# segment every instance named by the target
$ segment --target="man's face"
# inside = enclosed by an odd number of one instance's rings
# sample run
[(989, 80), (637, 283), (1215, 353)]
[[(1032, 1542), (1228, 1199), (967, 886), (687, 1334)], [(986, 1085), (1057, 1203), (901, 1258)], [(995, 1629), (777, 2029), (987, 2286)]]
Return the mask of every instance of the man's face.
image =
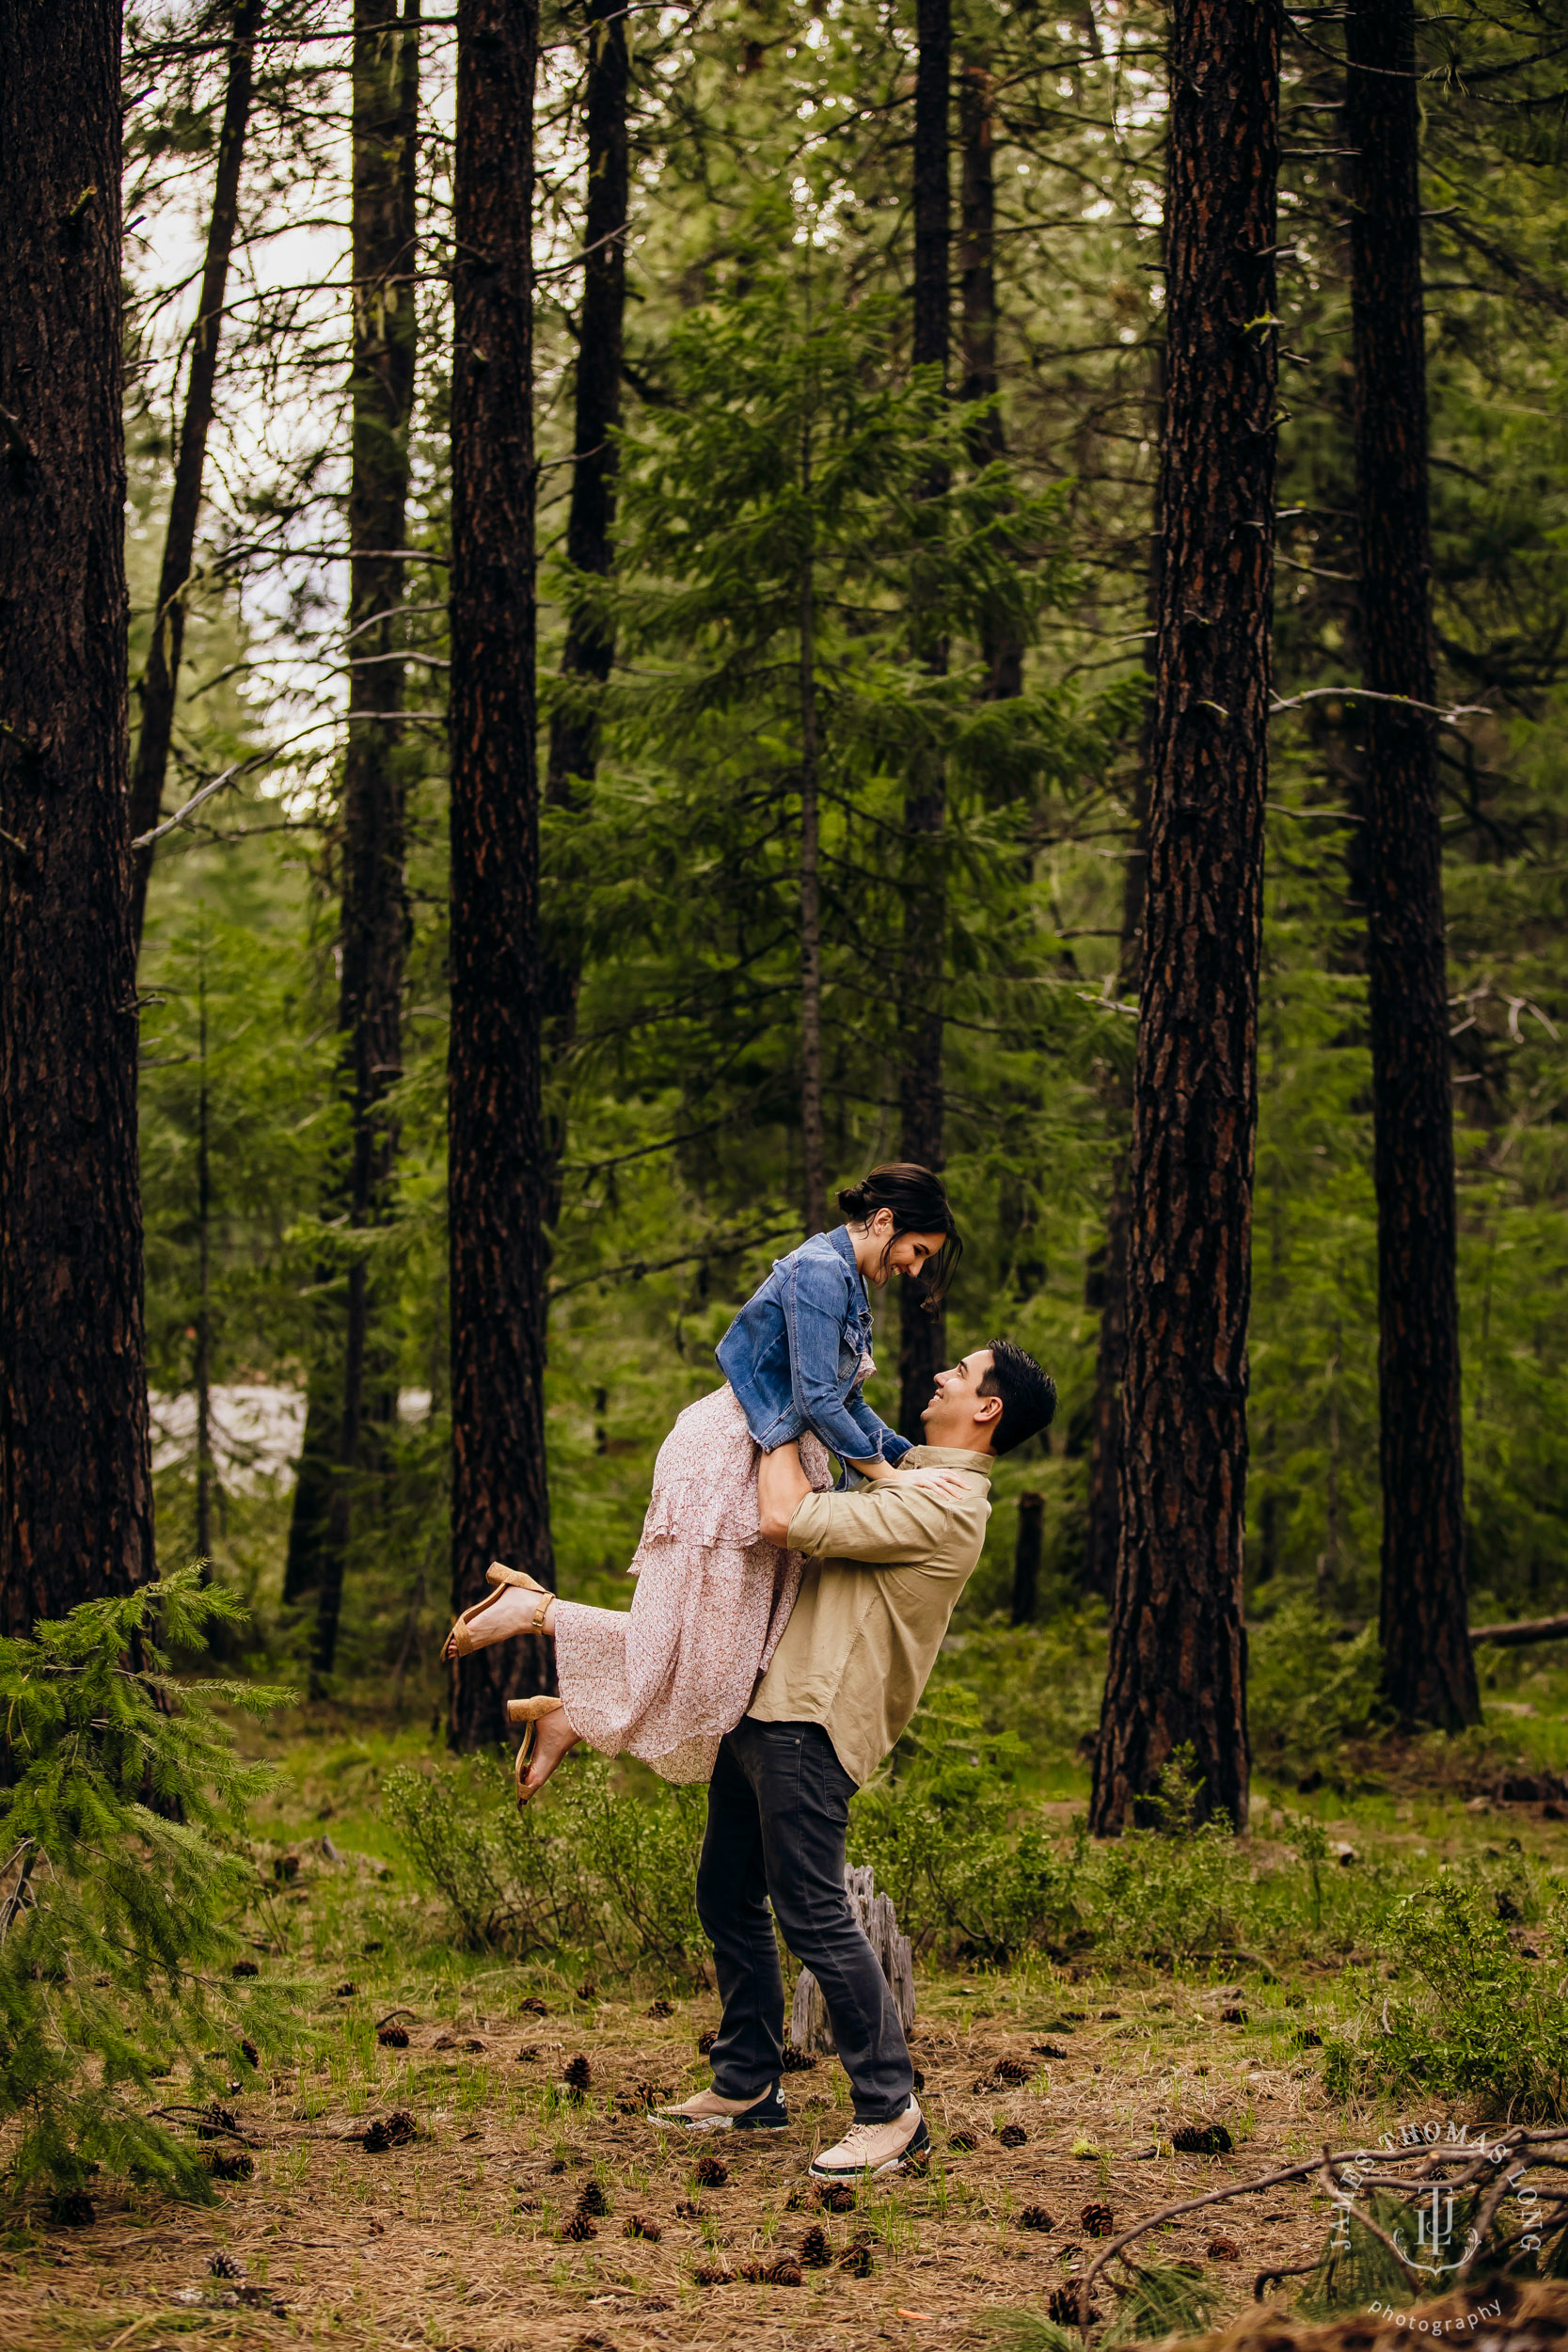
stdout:
[(984, 1452), (990, 1449), (990, 1429), (1001, 1412), (1001, 1399), (980, 1396), (980, 1387), (991, 1369), (992, 1354), (987, 1347), (965, 1356), (956, 1365), (934, 1375), (934, 1395), (921, 1416), (926, 1443)]

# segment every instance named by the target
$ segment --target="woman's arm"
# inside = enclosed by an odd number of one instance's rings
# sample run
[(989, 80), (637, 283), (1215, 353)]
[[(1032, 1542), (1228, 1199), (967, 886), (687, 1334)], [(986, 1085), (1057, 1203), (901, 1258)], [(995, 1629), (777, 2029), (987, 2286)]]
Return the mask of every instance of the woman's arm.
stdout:
[(788, 1346), (793, 1400), (798, 1412), (832, 1453), (871, 1479), (892, 1475), (892, 1465), (883, 1459), (877, 1418), (869, 1416), (874, 1426), (863, 1426), (847, 1406), (839, 1371), (839, 1356), (849, 1301), (848, 1280), (838, 1263), (797, 1257), (788, 1263), (788, 1278), (780, 1287)]

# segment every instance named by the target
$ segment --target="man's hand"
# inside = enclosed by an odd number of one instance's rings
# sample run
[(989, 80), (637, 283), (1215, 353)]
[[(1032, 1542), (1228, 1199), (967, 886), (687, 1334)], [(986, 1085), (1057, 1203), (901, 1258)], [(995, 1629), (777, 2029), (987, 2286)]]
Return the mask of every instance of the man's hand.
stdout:
[(763, 1455), (758, 1466), (759, 1531), (763, 1539), (781, 1549), (785, 1549), (789, 1525), (801, 1500), (813, 1490), (801, 1466), (798, 1442), (791, 1442)]

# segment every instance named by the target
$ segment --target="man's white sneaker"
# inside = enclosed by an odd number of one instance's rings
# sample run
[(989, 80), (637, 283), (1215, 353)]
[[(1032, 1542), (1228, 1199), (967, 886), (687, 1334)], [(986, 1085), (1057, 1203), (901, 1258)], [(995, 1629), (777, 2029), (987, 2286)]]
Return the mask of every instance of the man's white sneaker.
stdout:
[(781, 2084), (774, 2083), (758, 2100), (747, 2101), (726, 2099), (710, 2088), (698, 2092), (678, 2105), (649, 2108), (646, 2119), (656, 2125), (699, 2133), (784, 2129), (788, 2120)]
[(818, 2154), (810, 2167), (811, 2176), (819, 2180), (837, 2181), (875, 2177), (898, 2170), (929, 2147), (929, 2136), (920, 2108), (912, 2095), (904, 2113), (885, 2123), (855, 2123), (839, 2143)]

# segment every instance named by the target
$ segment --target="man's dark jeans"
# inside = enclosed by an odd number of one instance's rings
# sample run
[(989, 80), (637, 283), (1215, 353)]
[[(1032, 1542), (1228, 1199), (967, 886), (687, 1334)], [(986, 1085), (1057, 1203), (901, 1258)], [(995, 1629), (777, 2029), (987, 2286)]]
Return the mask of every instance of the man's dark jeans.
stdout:
[(724, 2018), (711, 2053), (715, 2090), (736, 2101), (761, 2096), (782, 2074), (784, 1989), (774, 1929), (774, 1917), (792, 1953), (815, 1974), (823, 1992), (838, 2054), (850, 2082), (856, 2121), (886, 2123), (906, 2110), (913, 2087), (911, 2060), (887, 1983), (844, 1889), (848, 1800), (855, 1788), (822, 1726), (810, 1723), (763, 1723), (745, 1718), (721, 1742), (709, 1789), (707, 1821), (698, 1877), (698, 1911), (714, 1950)]

